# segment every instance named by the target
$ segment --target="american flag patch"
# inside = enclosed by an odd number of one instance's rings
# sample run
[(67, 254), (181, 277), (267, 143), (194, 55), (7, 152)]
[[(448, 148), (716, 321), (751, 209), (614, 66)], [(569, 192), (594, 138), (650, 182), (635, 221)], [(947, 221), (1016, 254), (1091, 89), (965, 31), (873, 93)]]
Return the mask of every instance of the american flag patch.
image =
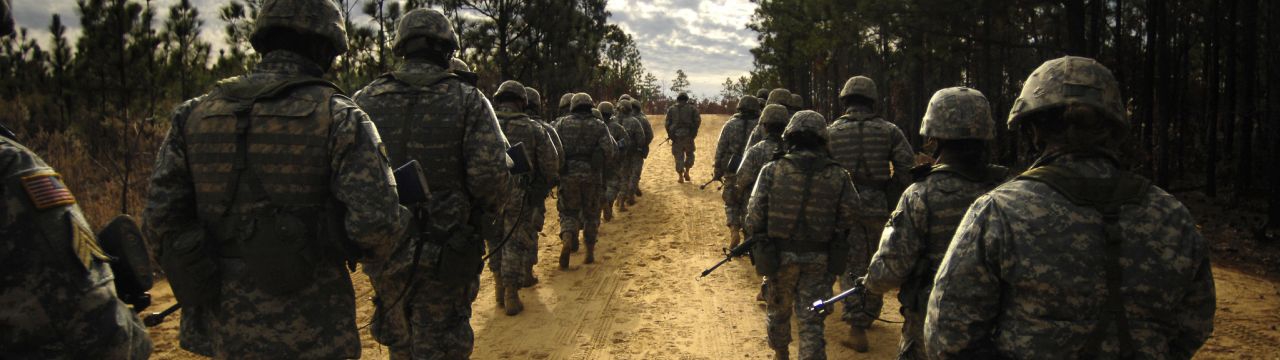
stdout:
[(26, 191), (36, 208), (40, 210), (61, 206), (75, 204), (76, 200), (70, 191), (61, 180), (59, 174), (50, 171), (48, 172), (43, 172), (28, 176), (22, 177), (22, 183)]

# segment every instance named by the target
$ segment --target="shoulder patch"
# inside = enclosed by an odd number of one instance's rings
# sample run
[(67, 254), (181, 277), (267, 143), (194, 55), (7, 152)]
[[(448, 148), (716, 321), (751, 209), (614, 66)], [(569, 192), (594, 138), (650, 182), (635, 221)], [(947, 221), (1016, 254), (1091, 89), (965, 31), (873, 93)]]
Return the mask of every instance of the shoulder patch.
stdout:
[(77, 259), (86, 270), (90, 269), (94, 260), (105, 261), (109, 260), (109, 257), (101, 247), (96, 238), (83, 219), (79, 219), (73, 214), (68, 214), (67, 218), (70, 223), (72, 231), (72, 248), (74, 251)]
[(60, 206), (71, 205), (76, 204), (76, 199), (61, 179), (61, 175), (51, 170), (42, 170), (30, 175), (24, 176), (21, 179), (24, 188), (32, 202), (37, 210), (42, 210)]

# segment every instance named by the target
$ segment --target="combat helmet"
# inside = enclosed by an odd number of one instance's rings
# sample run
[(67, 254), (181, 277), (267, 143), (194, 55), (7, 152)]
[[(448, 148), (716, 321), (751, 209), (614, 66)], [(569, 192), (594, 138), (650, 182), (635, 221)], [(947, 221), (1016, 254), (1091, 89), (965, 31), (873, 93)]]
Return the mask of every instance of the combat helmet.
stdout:
[(605, 101), (601, 102), (597, 105), (597, 109), (603, 114), (607, 114), (612, 115), (615, 113), (615, 108), (613, 104), (609, 102)]
[(758, 90), (757, 91), (755, 96), (762, 101), (767, 100), (768, 97), (770, 93), (770, 90), (766, 88), (762, 88)]
[(335, 56), (346, 52), (348, 48), (345, 24), (338, 5), (331, 0), (264, 0), (255, 22), (256, 26), (250, 37), (250, 42), (258, 53), (265, 54), (273, 49), (268, 41), (269, 35), (282, 30), (292, 31), (299, 34), (316, 36), (327, 41), (334, 52), (328, 56)]
[(919, 135), (940, 139), (954, 140), (963, 139), (993, 140), (995, 136), (995, 131), (989, 103), (987, 99), (980, 91), (965, 87), (953, 87), (937, 91), (930, 100), (919, 131)]
[(643, 103), (641, 99), (637, 99), (633, 98), (631, 101), (631, 104), (634, 110), (637, 114), (639, 114), (643, 115)]
[(450, 63), (449, 70), (457, 72), (459, 71), (464, 72), (471, 72), (469, 65), (462, 60), (458, 58), (454, 57), (455, 58), (451, 58)]
[(1045, 62), (1034, 71), (1024, 83), (1021, 94), (1013, 104), (1007, 121), (1009, 128), (1014, 128), (1022, 120), (1041, 111), (1075, 105), (1087, 106), (1096, 110), (1108, 119), (1126, 129), (1130, 126), (1122, 102), (1118, 83), (1111, 71), (1093, 59), (1082, 57), (1068, 56)]
[(688, 101), (689, 99), (689, 95), (685, 92), (680, 92), (677, 97), (677, 101)]
[(780, 125), (786, 125), (789, 119), (789, 111), (782, 105), (776, 104), (772, 104), (765, 107), (762, 112), (759, 121), (760, 124), (769, 125), (773, 124)]
[(531, 87), (526, 87), (524, 88), (526, 95), (526, 110), (533, 112), (540, 112), (542, 107), (541, 101), (541, 96), (540, 92), (535, 89)]
[(839, 98), (845, 100), (852, 96), (859, 96), (871, 100), (873, 104), (879, 103), (879, 96), (876, 84), (873, 80), (865, 76), (854, 76), (847, 80), (842, 89)]
[(761, 105), (758, 98), (750, 95), (743, 95), (739, 100), (736, 109), (740, 112), (747, 112), (758, 113), (761, 109)]
[(616, 106), (617, 110), (620, 114), (629, 114), (634, 110), (631, 106), (632, 99), (628, 98), (626, 99), (622, 99), (618, 100), (618, 102)]
[(787, 105), (789, 108), (798, 109), (803, 109), (803, 105), (804, 101), (802, 96), (797, 93), (792, 93), (789, 101)]
[[(444, 14), (438, 10), (433, 9), (420, 8), (408, 12), (404, 14), (398, 24), (396, 37), (392, 45), (393, 55), (404, 56), (418, 50), (426, 49), (431, 43), (442, 44), (452, 50), (458, 49), (460, 44), (459, 40), (450, 22)], [(427, 41), (413, 41), (418, 39)]]
[(572, 99), (575, 93), (565, 93), (560, 99), (558, 104), (558, 108), (565, 109), (569, 108)]
[(810, 110), (804, 110), (798, 112), (791, 118), (782, 135), (784, 140), (802, 133), (810, 133), (817, 136), (825, 142), (829, 139), (826, 120), (820, 113)]
[(571, 111), (577, 111), (583, 109), (588, 109), (592, 108), (594, 103), (592, 98), (588, 94), (584, 93), (578, 93), (572, 95), (570, 102), (570, 107)]
[(766, 105), (774, 105), (772, 104), (785, 105), (791, 101), (790, 96), (791, 94), (789, 90), (781, 88), (771, 90), (768, 96), (766, 101)]
[(623, 100), (629, 100), (634, 99), (628, 94), (622, 94), (618, 99), (620, 103)]
[(528, 105), (528, 99), (525, 88), (522, 84), (514, 80), (509, 80), (502, 83), (494, 94), (493, 99), (501, 101), (515, 101), (521, 104), (521, 108)]
[(591, 110), (592, 115), (597, 119), (603, 120), (604, 118), (603, 114), (602, 113), (599, 109), (593, 108)]

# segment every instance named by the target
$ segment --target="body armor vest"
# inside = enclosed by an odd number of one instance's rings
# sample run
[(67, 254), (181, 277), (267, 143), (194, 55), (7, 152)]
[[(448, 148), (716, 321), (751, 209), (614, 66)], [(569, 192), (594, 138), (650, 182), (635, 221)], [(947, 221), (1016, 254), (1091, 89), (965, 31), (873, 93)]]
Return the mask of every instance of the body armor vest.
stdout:
[(830, 131), (830, 147), (834, 160), (848, 171), (857, 185), (882, 189), (890, 178), (891, 173), (890, 168), (894, 137), (891, 131), (885, 131), (888, 127), (875, 124), (881, 121), (878, 116), (871, 114), (850, 114), (838, 119)]
[(600, 170), (602, 164), (598, 160), (602, 160), (599, 151), (600, 147), (598, 143), (601, 136), (608, 131), (606, 126), (600, 121), (589, 115), (574, 114), (561, 119), (557, 128), (562, 138), (566, 161), (572, 161), (589, 163), (594, 170)]
[(529, 162), (533, 169), (533, 176), (538, 178), (543, 170), (538, 165), (539, 163), (536, 157), (540, 154), (537, 146), (541, 145), (537, 138), (547, 136), (545, 130), (536, 122), (523, 114), (507, 114), (499, 113), (498, 119), (503, 132), (506, 136), (510, 144), (514, 145), (518, 143), (523, 143), (525, 148), (525, 153), (530, 157)]
[(434, 192), (464, 191), (465, 166), (463, 160), (463, 141), (466, 134), (466, 124), (459, 119), (465, 118), (460, 102), (467, 92), (453, 74), (440, 73), (433, 76), (420, 74), (392, 73), (383, 76), (356, 98), (357, 103), (375, 122), (387, 148), (388, 156), (392, 164), (402, 164), (410, 160), (419, 160)]
[[(826, 243), (830, 241), (836, 224), (836, 212), (840, 207), (839, 201), (843, 196), (845, 179), (837, 164), (827, 159), (819, 157), (789, 154), (774, 163), (772, 169), (774, 177), (771, 188), (767, 189), (770, 199), (767, 217), (768, 237), (782, 239), (800, 245), (807, 243)], [(813, 246), (813, 251), (826, 251), (826, 246)], [(807, 246), (797, 246), (803, 250)], [(788, 248), (780, 244), (780, 248)]]

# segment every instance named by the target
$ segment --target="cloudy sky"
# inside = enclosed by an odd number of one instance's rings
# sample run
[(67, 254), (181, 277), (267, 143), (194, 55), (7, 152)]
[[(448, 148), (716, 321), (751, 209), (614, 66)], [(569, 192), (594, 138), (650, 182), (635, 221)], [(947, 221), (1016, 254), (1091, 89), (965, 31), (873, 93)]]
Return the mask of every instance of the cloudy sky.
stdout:
[[(689, 75), (694, 94), (716, 96), (725, 78), (745, 75), (752, 68), (752, 59), (748, 50), (756, 45), (755, 34), (745, 28), (756, 5), (745, 0), (610, 0), (607, 8), (612, 14), (611, 22), (619, 24), (635, 38), (647, 69), (652, 72), (669, 88), (677, 69), (682, 69)], [(71, 37), (79, 36), (79, 21), (74, 0), (18, 0), (13, 2), (16, 21), (20, 27), (27, 27), (32, 35), (46, 42), (51, 14), (60, 13)], [(224, 1), (216, 0), (193, 0), (200, 11), (204, 24), (203, 36), (216, 46), (221, 45), (222, 23), (216, 18), (217, 8)], [(165, 9), (179, 0), (151, 0), (152, 5), (160, 9)], [(167, 15), (167, 11), (157, 11), (159, 15), (158, 24)]]

